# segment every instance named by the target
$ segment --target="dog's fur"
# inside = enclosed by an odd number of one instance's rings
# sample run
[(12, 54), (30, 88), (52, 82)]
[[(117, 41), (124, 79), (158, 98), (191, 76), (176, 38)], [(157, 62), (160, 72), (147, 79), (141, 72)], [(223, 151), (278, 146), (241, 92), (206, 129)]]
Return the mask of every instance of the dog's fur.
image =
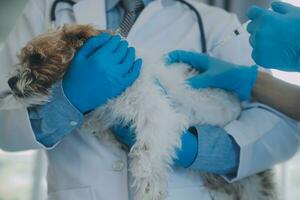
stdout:
[[(235, 96), (219, 89), (212, 89), (194, 90), (185, 84), (185, 79), (197, 73), (181, 63), (170, 67), (165, 67), (163, 59), (150, 52), (142, 53), (138, 51), (144, 62), (141, 74), (137, 81), (120, 96), (110, 101), (105, 105), (88, 114), (82, 128), (98, 134), (100, 138), (111, 138), (110, 128), (114, 123), (131, 124), (131, 128), (136, 131), (136, 142), (130, 151), (129, 155), (132, 160), (130, 169), (134, 179), (133, 184), (135, 190), (135, 200), (161, 200), (166, 198), (167, 173), (175, 156), (175, 149), (181, 146), (181, 134), (189, 127), (199, 124), (209, 124), (222, 126), (237, 118), (241, 110), (240, 103)], [(86, 25), (67, 25), (36, 37), (23, 48), (20, 55), (20, 66), (15, 76), (9, 80), (14, 96), (27, 107), (43, 104), (50, 98), (53, 85), (62, 78), (68, 69), (74, 55), (87, 39), (102, 32)], [(274, 186), (270, 172), (262, 173), (231, 184), (229, 184), (220, 177), (212, 174), (200, 173), (204, 183), (215, 200), (265, 200), (276, 199)], [(116, 144), (115, 140), (109, 139), (112, 145)]]

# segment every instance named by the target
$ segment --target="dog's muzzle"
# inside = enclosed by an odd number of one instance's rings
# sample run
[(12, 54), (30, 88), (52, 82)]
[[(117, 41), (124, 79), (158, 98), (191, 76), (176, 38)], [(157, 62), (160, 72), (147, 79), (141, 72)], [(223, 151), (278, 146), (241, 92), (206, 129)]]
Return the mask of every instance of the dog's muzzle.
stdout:
[(12, 77), (8, 80), (8, 84), (13, 94), (18, 97), (24, 97), (23, 93), (22, 93), (18, 90), (16, 86), (17, 84), (18, 79), (15, 75), (14, 77)]

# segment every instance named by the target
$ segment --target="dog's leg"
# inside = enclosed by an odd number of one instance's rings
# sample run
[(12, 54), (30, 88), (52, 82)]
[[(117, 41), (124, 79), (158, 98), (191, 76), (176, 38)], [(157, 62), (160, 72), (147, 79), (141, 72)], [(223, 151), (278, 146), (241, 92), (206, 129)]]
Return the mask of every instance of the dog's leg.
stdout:
[(259, 200), (278, 200), (278, 196), (276, 192), (275, 184), (273, 181), (273, 174), (271, 170), (269, 170), (250, 177), (244, 179), (236, 183), (236, 184), (240, 184), (242, 188), (241, 199), (242, 200), (254, 200), (252, 199)]
[(233, 183), (229, 183), (225, 181), (222, 177), (216, 175), (205, 173), (201, 174), (205, 185), (210, 192), (214, 200), (273, 200), (278, 200), (276, 192), (275, 185), (273, 182), (273, 175), (271, 171), (266, 171), (255, 175), (251, 176), (238, 181)]
[[(134, 187), (136, 190), (136, 200), (161, 200), (165, 199), (167, 184), (167, 175), (174, 156), (175, 156), (175, 150), (180, 147), (180, 139), (182, 134), (186, 127), (186, 120), (184, 116), (175, 112), (173, 108), (169, 104), (164, 96), (160, 95), (155, 98), (155, 102), (147, 102), (147, 106), (142, 109), (147, 109), (146, 113), (141, 112), (142, 117), (137, 117), (135, 126), (137, 134), (136, 142), (131, 151), (130, 156), (132, 159), (130, 169), (133, 175), (134, 181)], [(145, 121), (141, 122), (140, 119), (144, 118), (145, 114), (147, 116)]]
[(130, 170), (133, 177), (133, 182), (132, 186), (135, 190), (135, 200), (161, 200), (165, 199), (167, 184), (167, 175), (175, 155), (176, 148), (180, 148), (181, 142), (181, 135), (187, 127), (186, 117), (176, 112), (162, 92), (160, 87), (155, 84), (153, 77), (149, 71), (145, 72), (148, 68), (145, 65), (141, 75), (132, 87), (115, 100), (111, 101), (103, 108), (99, 108), (96, 112), (97, 117), (101, 123), (101, 127), (107, 128), (116, 123), (121, 123), (125, 125), (131, 124), (131, 128), (135, 130), (136, 134), (136, 141), (129, 154), (130, 160)]

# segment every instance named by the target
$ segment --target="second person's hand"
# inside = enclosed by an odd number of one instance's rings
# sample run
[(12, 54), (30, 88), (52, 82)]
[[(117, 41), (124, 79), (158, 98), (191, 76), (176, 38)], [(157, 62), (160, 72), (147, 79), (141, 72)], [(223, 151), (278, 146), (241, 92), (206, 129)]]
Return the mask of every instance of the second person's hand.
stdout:
[(251, 34), (250, 43), (253, 48), (252, 57), (258, 65), (268, 68), (274, 68), (286, 71), (296, 71), (300, 72), (300, 22), (300, 8), (291, 5), (283, 2), (273, 2), (272, 7), (273, 11), (255, 6), (250, 8), (247, 15), (251, 21), (247, 28), (248, 32)]
[(66, 95), (69, 100), (80, 112), (85, 113), (96, 108), (106, 103), (110, 99), (118, 96), (137, 79), (142, 65), (142, 60), (140, 59), (136, 60), (135, 55), (135, 50), (132, 46), (128, 48), (128, 43), (124, 40), (122, 41), (120, 36), (112, 36), (106, 33), (102, 34), (89, 39), (81, 48), (74, 57), (69, 70), (66, 74), (63, 80), (63, 88)]
[(196, 69), (201, 73), (187, 80), (188, 83), (191, 87), (196, 89), (213, 87), (211, 88), (219, 88), (233, 92), (238, 95), (238, 96), (242, 101), (246, 100), (250, 100), (252, 94), (252, 90), (255, 84), (257, 76), (258, 71), (256, 66), (250, 67), (241, 66), (222, 61), (204, 54), (190, 52), (178, 50), (169, 53), (167, 62), (170, 64), (180, 62), (185, 63)]

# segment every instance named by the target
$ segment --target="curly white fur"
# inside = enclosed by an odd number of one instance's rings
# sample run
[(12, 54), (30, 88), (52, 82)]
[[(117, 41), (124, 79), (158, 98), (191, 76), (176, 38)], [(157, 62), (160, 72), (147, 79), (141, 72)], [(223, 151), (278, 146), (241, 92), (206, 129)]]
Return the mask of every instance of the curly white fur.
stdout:
[(241, 109), (240, 104), (237, 98), (233, 95), (222, 90), (216, 89), (195, 90), (186, 85), (185, 80), (196, 72), (189, 70), (189, 67), (183, 64), (176, 64), (169, 67), (165, 66), (163, 58), (160, 56), (149, 55), (147, 56), (143, 55), (143, 68), (139, 79), (125, 92), (121, 96), (96, 110), (88, 117), (83, 128), (95, 130), (101, 135), (108, 133), (107, 129), (117, 122), (123, 124), (127, 124), (131, 123), (137, 134), (136, 141), (129, 154), (132, 160), (130, 169), (134, 179), (133, 186), (136, 190), (135, 195), (135, 200), (161, 200), (165, 198), (167, 185), (167, 179), (166, 175), (169, 168), (175, 155), (175, 149), (181, 146), (180, 138), (184, 130), (191, 126), (198, 124), (209, 124), (222, 126), (239, 116)]

